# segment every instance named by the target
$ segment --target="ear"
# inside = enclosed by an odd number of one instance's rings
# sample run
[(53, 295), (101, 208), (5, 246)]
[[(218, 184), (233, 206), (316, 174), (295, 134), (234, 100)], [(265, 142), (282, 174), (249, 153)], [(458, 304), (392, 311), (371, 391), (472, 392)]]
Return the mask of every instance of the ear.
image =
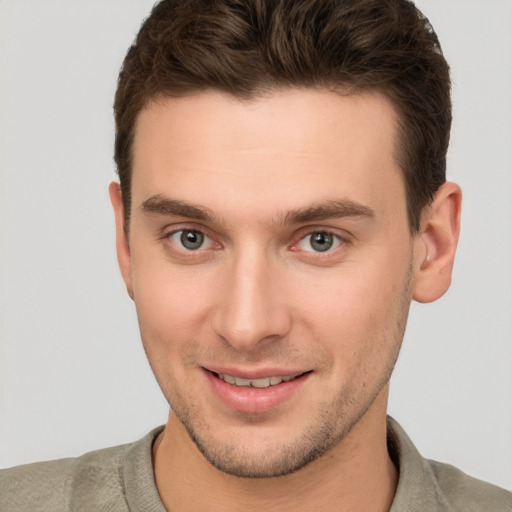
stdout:
[(125, 230), (124, 211), (120, 184), (116, 182), (112, 182), (109, 187), (109, 193), (115, 216), (116, 234), (116, 244), (117, 256), (120, 270), (129, 295), (133, 300), (132, 272), (131, 271), (131, 257), (129, 244)]
[(454, 183), (446, 182), (438, 190), (432, 204), (423, 212), (420, 233), (416, 236), (415, 247), (415, 278), (413, 292), (413, 297), (416, 301), (425, 303), (434, 301), (441, 297), (450, 287), (455, 254), (459, 236), (462, 195), (460, 187)]

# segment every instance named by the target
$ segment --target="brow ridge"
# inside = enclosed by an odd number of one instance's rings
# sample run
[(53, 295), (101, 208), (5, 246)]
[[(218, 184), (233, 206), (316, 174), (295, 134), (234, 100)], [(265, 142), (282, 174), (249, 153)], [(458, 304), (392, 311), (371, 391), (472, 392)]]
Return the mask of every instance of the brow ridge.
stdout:
[(323, 220), (330, 218), (355, 217), (364, 217), (371, 218), (375, 217), (375, 211), (371, 208), (365, 205), (346, 199), (339, 199), (335, 200), (330, 200), (295, 210), (290, 211), (286, 213), (280, 222), (284, 224), (295, 224)]
[(167, 216), (180, 216), (200, 221), (215, 222), (215, 217), (211, 211), (204, 207), (190, 203), (186, 201), (167, 198), (161, 195), (155, 195), (144, 201), (141, 205), (141, 209), (146, 213)]
[[(277, 217), (276, 224), (289, 225), (324, 220), (330, 218), (355, 217), (361, 217), (372, 218), (376, 215), (373, 209), (365, 205), (346, 199), (337, 199), (322, 202), (305, 207), (289, 211)], [(189, 218), (195, 220), (219, 224), (224, 224), (209, 209), (186, 201), (168, 198), (158, 194), (144, 201), (141, 205), (141, 209), (146, 213), (167, 216), (177, 216)]]

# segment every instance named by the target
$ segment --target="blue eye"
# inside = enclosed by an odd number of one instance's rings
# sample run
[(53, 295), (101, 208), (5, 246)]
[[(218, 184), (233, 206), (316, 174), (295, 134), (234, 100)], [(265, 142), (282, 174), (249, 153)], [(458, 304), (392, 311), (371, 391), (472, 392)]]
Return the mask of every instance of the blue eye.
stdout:
[(330, 250), (339, 246), (342, 242), (339, 236), (333, 234), (333, 233), (321, 231), (311, 233), (305, 237), (299, 242), (299, 246), (301, 250), (312, 252), (326, 252)]
[(190, 229), (185, 229), (176, 231), (170, 234), (170, 239), (177, 245), (189, 251), (194, 251), (199, 249), (203, 249), (211, 245), (212, 241), (203, 233), (199, 231)]

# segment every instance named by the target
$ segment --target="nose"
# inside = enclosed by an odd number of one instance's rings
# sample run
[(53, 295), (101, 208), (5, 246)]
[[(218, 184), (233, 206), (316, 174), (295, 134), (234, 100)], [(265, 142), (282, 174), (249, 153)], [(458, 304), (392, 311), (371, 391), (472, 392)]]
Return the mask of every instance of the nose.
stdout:
[(233, 257), (232, 261), (223, 269), (222, 282), (219, 283), (217, 307), (213, 315), (213, 329), (216, 334), (238, 351), (250, 352), (263, 345), (283, 338), (289, 331), (291, 324), (291, 318), (287, 307), (283, 287), (279, 284), (282, 282), (284, 269), (280, 269), (278, 264), (272, 262), (263, 254), (256, 254), (254, 250), (252, 254), (243, 253)]

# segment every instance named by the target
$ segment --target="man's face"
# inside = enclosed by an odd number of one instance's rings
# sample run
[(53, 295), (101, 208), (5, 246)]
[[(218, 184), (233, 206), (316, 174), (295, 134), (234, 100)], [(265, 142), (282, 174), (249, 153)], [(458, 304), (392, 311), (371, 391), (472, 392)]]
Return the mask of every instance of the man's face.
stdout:
[(242, 476), (273, 476), (294, 471), (335, 446), (362, 416), (379, 406), (384, 412), (387, 384), (403, 337), (413, 281), (414, 242), (409, 233), (403, 178), (394, 156), (396, 116), (391, 104), (378, 93), (343, 96), (320, 90), (283, 91), (245, 103), (216, 92), (153, 102), (139, 114), (135, 137), (128, 265), (123, 269), (125, 280), (136, 305), (144, 346), (154, 373), (175, 414), (205, 456), (221, 470)]

